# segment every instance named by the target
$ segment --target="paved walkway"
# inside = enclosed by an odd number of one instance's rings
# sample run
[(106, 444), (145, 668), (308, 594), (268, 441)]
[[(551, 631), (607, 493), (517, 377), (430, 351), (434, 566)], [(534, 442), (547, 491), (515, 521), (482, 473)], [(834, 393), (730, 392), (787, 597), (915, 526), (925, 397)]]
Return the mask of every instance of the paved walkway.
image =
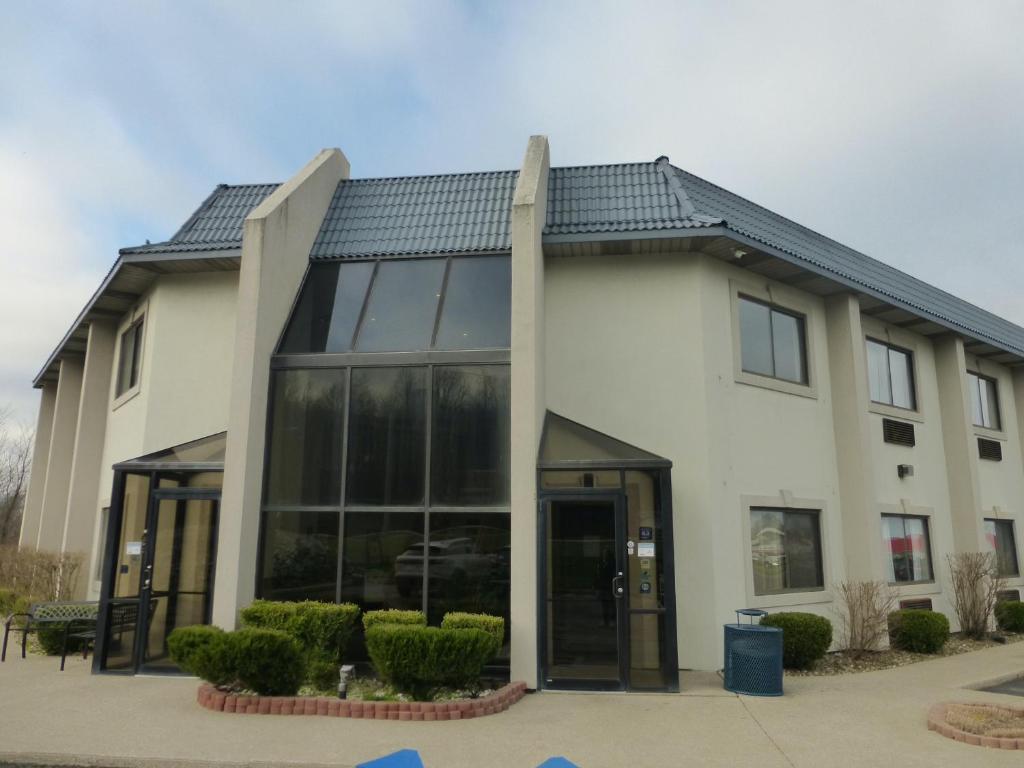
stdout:
[(724, 693), (716, 675), (686, 674), (684, 695), (542, 693), (528, 696), (504, 714), (464, 722), (422, 723), (364, 721), (318, 717), (225, 715), (202, 710), (194, 701), (197, 681), (177, 678), (131, 678), (91, 675), (79, 658), (61, 675), (56, 659), (10, 659), (0, 666), (0, 689), (4, 702), (0, 719), (0, 766), (6, 762), (108, 766), (230, 764), (346, 767), (406, 747), (419, 750), (428, 768), (533, 768), (550, 755), (564, 755), (584, 768), (719, 766), (901, 766), (1024, 766), (1024, 754), (958, 744), (925, 729), (928, 706), (940, 700), (984, 700), (1024, 705), (1022, 698), (965, 688), (1024, 673), (1024, 643), (889, 670), (825, 678), (786, 678), (786, 697), (769, 700)]

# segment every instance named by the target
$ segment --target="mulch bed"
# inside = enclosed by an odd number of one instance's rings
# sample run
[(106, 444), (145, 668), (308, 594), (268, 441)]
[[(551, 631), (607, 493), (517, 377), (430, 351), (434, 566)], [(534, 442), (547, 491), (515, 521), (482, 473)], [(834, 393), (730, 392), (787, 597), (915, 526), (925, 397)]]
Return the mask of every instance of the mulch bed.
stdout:
[(972, 745), (1014, 750), (1024, 750), (1023, 726), (1016, 724), (1024, 722), (1024, 709), (994, 704), (964, 703), (947, 702), (937, 704), (928, 712), (928, 728), (948, 738)]
[[(996, 647), (1004, 645), (990, 639), (974, 640), (953, 633), (939, 654), (925, 654), (889, 649), (882, 651), (866, 653), (857, 658), (849, 652), (841, 651), (828, 654), (810, 670), (786, 670), (786, 675), (801, 676), (822, 676), (863, 672), (898, 667), (928, 660)], [(1024, 641), (1024, 634), (1002, 633), (1008, 644)]]

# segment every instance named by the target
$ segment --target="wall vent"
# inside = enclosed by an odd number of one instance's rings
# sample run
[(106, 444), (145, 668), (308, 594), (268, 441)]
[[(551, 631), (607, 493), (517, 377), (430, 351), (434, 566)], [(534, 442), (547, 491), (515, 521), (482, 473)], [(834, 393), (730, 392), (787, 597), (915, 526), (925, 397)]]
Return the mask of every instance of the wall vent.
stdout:
[(1021, 595), (1020, 590), (1014, 589), (1004, 590), (997, 593), (997, 602), (1020, 601)]
[(982, 438), (978, 438), (979, 458), (994, 461), (1002, 461), (1002, 456), (1001, 444), (999, 441)]
[(905, 609), (922, 610), (933, 610), (932, 606), (932, 602), (930, 598), (914, 598), (899, 601), (899, 606), (901, 610)]
[(883, 438), (884, 442), (913, 447), (916, 443), (914, 425), (909, 423), (886, 418), (883, 421)]

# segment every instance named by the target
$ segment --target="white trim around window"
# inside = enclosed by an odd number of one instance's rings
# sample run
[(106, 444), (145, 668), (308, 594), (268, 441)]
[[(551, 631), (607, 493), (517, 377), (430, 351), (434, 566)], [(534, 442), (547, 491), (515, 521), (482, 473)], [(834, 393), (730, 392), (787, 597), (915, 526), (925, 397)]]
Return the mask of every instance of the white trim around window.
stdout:
[[(763, 609), (772, 609), (793, 606), (830, 603), (833, 599), (831, 588), (833, 584), (831, 573), (831, 560), (829, 551), (830, 529), (826, 503), (820, 499), (797, 498), (784, 491), (776, 496), (742, 495), (740, 500), (743, 558), (746, 588), (747, 606)], [(816, 512), (817, 516), (823, 585), (819, 587), (759, 595), (755, 593), (751, 533), (752, 529), (751, 518), (752, 511), (759, 509), (774, 509), (797, 512)]]
[[(813, 313), (816, 305), (796, 291), (768, 283), (734, 278), (729, 280), (731, 311), (734, 376), (735, 382), (814, 399), (818, 396), (814, 348), (814, 326)], [(803, 360), (806, 383), (748, 371), (743, 368), (741, 321), (740, 311), (742, 298), (747, 298), (757, 303), (763, 304), (782, 314), (798, 318), (801, 322), (803, 333)]]
[[(125, 315), (118, 327), (115, 338), (114, 363), (111, 386), (112, 398), (112, 410), (116, 410), (140, 393), (143, 374), (143, 367), (148, 329), (147, 315), (148, 303), (144, 303), (139, 305)], [(132, 363), (136, 369), (135, 382), (122, 392), (118, 393), (124, 335), (137, 324), (140, 329), (140, 338), (134, 348), (135, 359)]]

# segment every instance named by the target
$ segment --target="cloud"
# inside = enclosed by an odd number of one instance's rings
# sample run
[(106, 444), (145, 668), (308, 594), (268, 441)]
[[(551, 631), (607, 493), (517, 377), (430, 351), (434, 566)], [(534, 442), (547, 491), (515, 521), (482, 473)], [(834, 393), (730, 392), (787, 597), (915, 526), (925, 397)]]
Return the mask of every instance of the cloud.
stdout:
[(359, 176), (517, 167), (530, 133), (549, 134), (554, 164), (618, 162), (669, 155), (677, 165), (1022, 324), (1024, 305), (1018, 298), (1024, 267), (1011, 248), (1024, 234), (1018, 203), (1024, 196), (1024, 99), (1023, 4), (1007, 3), (652, 2), (352, 2), (137, 2), (25, 4), (7, 9), (0, 64), (0, 289), (0, 402), (32, 402), (26, 385), (112, 263), (118, 247), (168, 236), (218, 182), (282, 181), (323, 146), (341, 146)]

